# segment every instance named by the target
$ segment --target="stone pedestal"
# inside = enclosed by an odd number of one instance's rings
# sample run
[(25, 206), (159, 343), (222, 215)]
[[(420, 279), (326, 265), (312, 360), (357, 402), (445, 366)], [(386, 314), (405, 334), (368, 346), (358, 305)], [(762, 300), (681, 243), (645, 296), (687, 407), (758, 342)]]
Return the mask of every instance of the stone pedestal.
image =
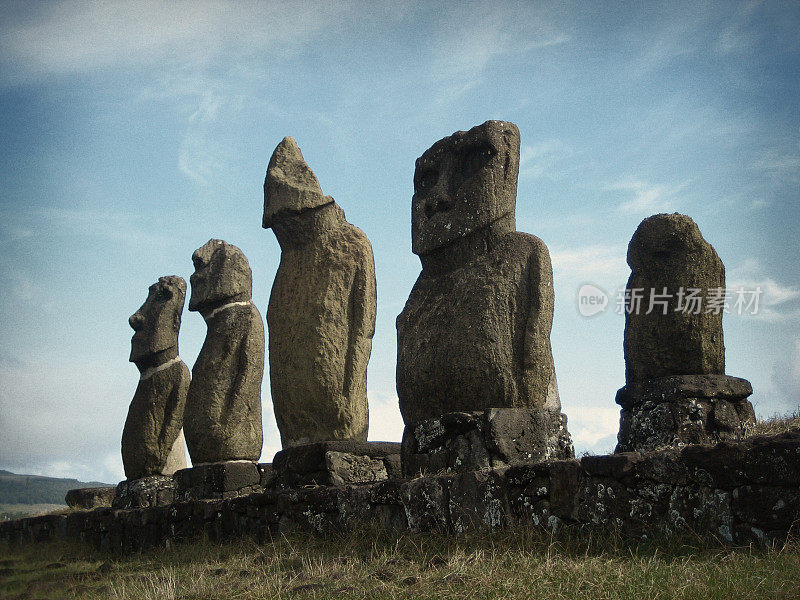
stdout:
[(401, 444), (391, 442), (365, 442), (348, 440), (320, 442), (288, 447), (275, 454), (272, 465), (274, 485), (281, 487), (298, 487), (307, 485), (338, 486), (349, 484), (370, 483), (401, 477), (400, 460)]
[(115, 496), (111, 506), (116, 509), (129, 509), (168, 505), (175, 501), (175, 482), (171, 476), (155, 475), (136, 479), (123, 481), (118, 484)]
[(574, 458), (574, 452), (567, 426), (566, 416), (556, 411), (525, 408), (494, 408), (481, 411), (448, 413), (436, 418), (423, 420), (405, 427), (402, 445), (402, 471), (404, 477), (443, 472), (460, 472), (499, 467), (526, 462)]
[(241, 461), (228, 461), (203, 464), (180, 470), (173, 475), (176, 484), (175, 501), (186, 501), (204, 499), (227, 499), (263, 491), (261, 484), (261, 472), (257, 463), (243, 460)]
[(647, 451), (670, 446), (713, 443), (745, 437), (755, 422), (754, 409), (747, 399), (752, 393), (752, 386), (747, 380), (723, 375), (680, 375), (633, 382), (620, 389), (615, 400), (622, 408), (616, 452)]
[(78, 509), (85, 509), (89, 510), (101, 507), (111, 507), (116, 494), (116, 487), (94, 487), (92, 488), (82, 488), (70, 490), (66, 493), (65, 500), (66, 504), (71, 508)]

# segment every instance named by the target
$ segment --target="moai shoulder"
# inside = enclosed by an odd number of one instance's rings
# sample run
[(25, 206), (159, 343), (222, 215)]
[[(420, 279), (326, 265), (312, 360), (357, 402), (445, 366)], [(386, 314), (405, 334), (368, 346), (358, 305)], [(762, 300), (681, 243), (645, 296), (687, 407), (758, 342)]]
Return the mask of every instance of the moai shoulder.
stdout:
[(192, 380), (187, 399), (185, 415), (185, 436), (190, 456), (194, 464), (239, 460), (257, 461), (260, 456), (263, 438), (261, 419), (261, 386), (264, 364), (264, 330), (261, 316), (251, 300), (252, 276), (248, 261), (240, 249), (221, 240), (212, 239), (193, 254), (194, 272), (190, 279), (192, 291), (188, 310), (200, 312), (208, 327), (206, 338), (192, 370)]
[(367, 440), (368, 410), (366, 392), (366, 371), (375, 324), (376, 296), (374, 264), (371, 243), (360, 229), (346, 221), (343, 211), (330, 196), (324, 196), (316, 177), (306, 163), (295, 141), (287, 136), (276, 148), (270, 160), (264, 183), (263, 227), (273, 229), (281, 248), (281, 262), (271, 291), (268, 314), (270, 373), (273, 404), (283, 447), (329, 440)]
[(182, 433), (183, 415), (190, 378), (189, 371), (178, 355), (178, 336), (186, 290), (186, 282), (178, 276), (165, 276), (149, 288), (147, 300), (128, 320), (134, 331), (131, 343), (130, 361), (135, 363), (142, 374), (129, 410), (122, 436), (122, 458), (127, 479), (131, 480), (153, 475), (171, 475), (175, 470), (186, 467)]

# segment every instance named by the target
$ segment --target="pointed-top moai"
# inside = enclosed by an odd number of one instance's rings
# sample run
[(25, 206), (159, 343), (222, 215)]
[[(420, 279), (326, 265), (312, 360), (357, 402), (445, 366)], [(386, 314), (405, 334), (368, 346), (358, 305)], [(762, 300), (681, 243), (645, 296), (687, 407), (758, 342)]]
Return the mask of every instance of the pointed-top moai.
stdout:
[[(569, 456), (572, 450), (559, 400), (550, 341), (554, 301), (551, 260), (546, 245), (536, 236), (516, 231), (515, 215), (520, 139), (516, 125), (501, 121), (488, 121), (465, 132), (460, 131), (435, 143), (416, 162), (412, 208), (412, 251), (420, 256), (423, 269), (397, 322), (398, 339), (397, 390), (405, 423), (404, 458), (406, 462), (406, 441), (415, 437), (408, 427), (455, 412), (486, 411), (485, 426), (497, 439), (518, 435), (500, 423), (523, 424), (533, 437), (517, 445), (525, 447), (524, 456), (545, 458)], [(413, 452), (422, 452), (419, 439)], [(454, 430), (466, 427), (460, 420)]]
[(269, 336), (269, 354), (272, 400), (283, 447), (333, 440), (367, 440), (368, 408), (366, 390), (366, 371), (374, 332), (376, 311), (376, 286), (372, 248), (366, 234), (346, 220), (343, 211), (330, 196), (323, 195), (317, 179), (305, 162), (298, 146), (290, 136), (280, 142), (270, 159), (264, 183), (263, 228), (272, 228), (281, 248), (281, 260), (271, 292), (267, 317)]
[(738, 437), (744, 434), (754, 419), (753, 408), (746, 399), (753, 391), (748, 381), (725, 375), (725, 353), (722, 325), (722, 317), (726, 299), (724, 266), (712, 245), (705, 240), (695, 222), (688, 216), (676, 213), (654, 215), (643, 220), (630, 241), (627, 257), (631, 272), (626, 291), (626, 317), (624, 347), (627, 385), (617, 393), (617, 403), (623, 406), (617, 451), (646, 450), (671, 445), (711, 442)]
[(186, 441), (193, 465), (237, 460), (258, 461), (262, 445), (261, 395), (264, 361), (264, 333), (261, 315), (251, 301), (252, 277), (248, 261), (240, 249), (221, 240), (213, 239), (193, 253), (194, 272), (190, 279), (192, 291), (188, 310), (200, 312), (208, 327), (206, 338), (192, 370), (192, 380), (187, 398), (184, 422)]
[(178, 355), (178, 336), (186, 290), (186, 282), (178, 276), (165, 276), (149, 287), (147, 300), (128, 320), (134, 332), (131, 341), (130, 361), (135, 363), (141, 374), (138, 386), (130, 405), (122, 436), (122, 456), (126, 479), (132, 480), (155, 475), (169, 475), (186, 466), (182, 429), (184, 409), (190, 378), (189, 371)]

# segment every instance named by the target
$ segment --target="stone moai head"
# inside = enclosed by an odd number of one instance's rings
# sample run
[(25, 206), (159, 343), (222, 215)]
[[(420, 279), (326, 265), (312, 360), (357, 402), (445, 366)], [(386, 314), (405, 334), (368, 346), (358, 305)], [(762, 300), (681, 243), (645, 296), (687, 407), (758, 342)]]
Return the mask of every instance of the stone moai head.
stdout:
[(149, 287), (148, 296), (144, 303), (129, 319), (129, 323), (134, 332), (131, 342), (130, 362), (139, 362), (157, 353), (177, 346), (182, 312), (185, 300), (186, 286), (185, 280), (177, 276), (165, 276)]
[(515, 124), (502, 121), (488, 121), (465, 132), (460, 131), (435, 143), (416, 162), (412, 208), (412, 251), (419, 256), (428, 254), (493, 223), (504, 216), (514, 217), (519, 166), (520, 134)]
[[(714, 250), (703, 237), (696, 223), (687, 215), (675, 214), (657, 214), (643, 220), (630, 241), (627, 254), (627, 261), (632, 270), (645, 270), (651, 273), (681, 268), (691, 260), (690, 255)], [(679, 284), (685, 282), (669, 282)]]
[(334, 202), (333, 198), (323, 194), (316, 176), (306, 163), (298, 146), (293, 138), (285, 137), (276, 148), (270, 159), (264, 183), (264, 205), (262, 227), (270, 228), (274, 220), (280, 217), (281, 213), (298, 213)]
[(189, 310), (203, 312), (213, 309), (227, 302), (251, 300), (252, 274), (246, 257), (238, 247), (218, 239), (212, 239), (193, 253), (192, 260), (196, 271), (190, 276), (191, 292)]

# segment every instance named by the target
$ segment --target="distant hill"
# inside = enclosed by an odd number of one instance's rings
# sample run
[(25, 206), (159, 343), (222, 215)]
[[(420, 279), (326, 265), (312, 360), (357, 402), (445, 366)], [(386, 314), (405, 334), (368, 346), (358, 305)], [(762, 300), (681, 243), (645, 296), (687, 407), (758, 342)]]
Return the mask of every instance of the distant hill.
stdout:
[(0, 469), (0, 504), (65, 504), (64, 498), (68, 490), (77, 488), (90, 487), (114, 487), (109, 484), (97, 482), (81, 482), (76, 479), (72, 479), (16, 474)]

